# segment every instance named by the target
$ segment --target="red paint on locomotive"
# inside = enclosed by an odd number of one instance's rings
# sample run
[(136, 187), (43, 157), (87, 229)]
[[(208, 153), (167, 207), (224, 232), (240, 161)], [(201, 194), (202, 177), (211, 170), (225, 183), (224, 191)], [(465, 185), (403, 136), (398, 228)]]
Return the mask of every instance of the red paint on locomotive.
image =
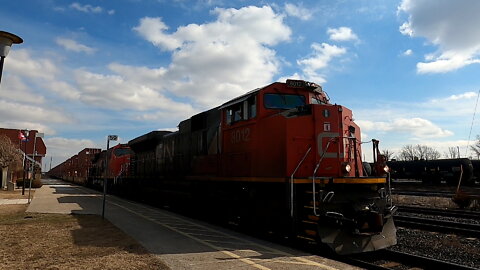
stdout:
[(108, 161), (109, 169), (109, 178), (118, 177), (124, 175), (129, 175), (129, 171), (131, 158), (133, 153), (130, 148), (127, 144), (119, 144), (109, 149), (109, 163)]

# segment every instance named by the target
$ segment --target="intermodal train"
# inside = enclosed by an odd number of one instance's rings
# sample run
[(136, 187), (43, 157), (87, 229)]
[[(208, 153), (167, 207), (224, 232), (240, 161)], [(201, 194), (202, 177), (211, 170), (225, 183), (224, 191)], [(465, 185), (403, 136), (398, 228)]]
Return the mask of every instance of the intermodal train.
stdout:
[[(108, 190), (154, 204), (164, 206), (223, 220), (262, 232), (268, 232), (327, 246), (340, 254), (358, 253), (381, 249), (396, 244), (396, 230), (392, 216), (396, 209), (392, 202), (385, 158), (380, 153), (377, 140), (371, 140), (374, 162), (368, 173), (362, 161), (362, 145), (360, 128), (355, 124), (351, 110), (344, 106), (330, 103), (328, 96), (318, 84), (300, 80), (288, 80), (284, 83), (277, 82), (251, 91), (219, 106), (195, 115), (179, 123), (177, 131), (153, 131), (96, 156), (93, 160), (88, 182), (95, 185), (103, 184), (104, 159), (109, 159)], [(121, 162), (117, 149), (127, 149)]]
[[(411, 179), (420, 180), (425, 183), (437, 184), (437, 185), (444, 181), (449, 185), (458, 185), (459, 181), (461, 185), (473, 185), (479, 174), (478, 171), (480, 168), (478, 168), (479, 162), (475, 160), (471, 160), (467, 158), (459, 158), (455, 159), (418, 160), (410, 161), (388, 161), (387, 164), (391, 170), (391, 179)], [(474, 163), (477, 166), (473, 166)]]

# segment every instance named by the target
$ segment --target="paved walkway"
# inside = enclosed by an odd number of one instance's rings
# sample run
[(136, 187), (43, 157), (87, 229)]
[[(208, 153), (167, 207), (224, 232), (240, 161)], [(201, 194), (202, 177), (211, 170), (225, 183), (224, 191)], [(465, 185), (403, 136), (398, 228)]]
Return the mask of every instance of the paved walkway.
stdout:
[[(172, 269), (197, 269), (201, 270), (214, 269), (260, 269), (264, 270), (275, 269), (324, 269), (328, 270), (341, 269), (359, 269), (348, 265), (260, 240), (195, 220), (190, 219), (170, 212), (125, 200), (112, 196), (107, 196), (106, 212), (105, 217), (116, 226), (135, 239), (153, 254), (157, 256)], [(44, 182), (44, 186), (36, 191), (33, 199), (26, 212), (88, 214), (101, 214), (102, 204), (102, 194), (83, 187), (72, 185), (61, 181), (49, 180)]]

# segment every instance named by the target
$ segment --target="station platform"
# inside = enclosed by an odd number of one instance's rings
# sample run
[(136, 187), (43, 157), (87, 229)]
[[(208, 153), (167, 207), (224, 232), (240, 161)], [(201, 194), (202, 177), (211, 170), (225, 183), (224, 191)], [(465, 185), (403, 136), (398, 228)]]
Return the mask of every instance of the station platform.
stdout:
[[(172, 269), (260, 269), (264, 270), (275, 269), (323, 269), (327, 270), (344, 269), (361, 269), (356, 267), (332, 260), (261, 240), (226, 229), (160, 209), (108, 195), (104, 217), (117, 227), (135, 239), (151, 253), (155, 255)], [(37, 189), (26, 212), (69, 214), (90, 214), (101, 215), (103, 194), (89, 189), (58, 180), (45, 179), (41, 188)]]

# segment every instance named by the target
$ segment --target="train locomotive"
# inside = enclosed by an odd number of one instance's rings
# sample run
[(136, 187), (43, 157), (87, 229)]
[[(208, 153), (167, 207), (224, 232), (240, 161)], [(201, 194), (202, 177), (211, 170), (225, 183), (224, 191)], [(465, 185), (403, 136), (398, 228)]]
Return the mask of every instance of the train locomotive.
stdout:
[[(92, 165), (89, 174), (86, 185), (96, 188), (101, 188), (105, 179), (110, 180), (107, 183), (111, 191), (115, 191), (117, 184), (118, 179), (125, 178), (131, 174), (130, 169), (131, 160), (133, 153), (130, 147), (126, 144), (119, 144), (109, 149), (97, 153), (91, 160)], [(104, 168), (108, 166), (107, 170)]]
[(179, 124), (179, 130), (175, 132), (155, 131), (131, 140), (128, 144), (136, 154), (131, 169), (134, 176), (121, 179), (121, 189), (154, 199), (157, 204), (175, 207), (183, 206), (188, 211), (210, 212), (213, 216), (221, 216), (233, 223), (265, 231), (283, 232), (306, 241), (326, 244), (340, 254), (363, 252), (384, 248), (396, 243), (396, 230), (391, 217), (396, 208), (390, 202), (384, 159), (378, 152), (378, 141), (374, 141), (373, 148), (376, 161), (374, 165), (374, 175), (366, 175), (361, 158), (360, 128), (353, 121), (351, 112), (348, 108), (330, 103), (326, 94), (318, 84), (297, 80), (289, 80), (285, 83), (275, 83), (251, 91), (220, 106), (193, 116)]
[(330, 103), (327, 95), (319, 85), (301, 80), (287, 80), (285, 84), (278, 82), (251, 91), (219, 106), (195, 115), (179, 123), (178, 131), (154, 131), (129, 141), (128, 146), (133, 152), (130, 159), (128, 171), (116, 177), (115, 182), (109, 181), (109, 189), (126, 196), (161, 206), (180, 209), (189, 213), (227, 221), (256, 231), (285, 235), (297, 240), (327, 246), (340, 255), (378, 250), (396, 244), (396, 230), (392, 216), (396, 209), (392, 203), (386, 163), (378, 148), (378, 141), (372, 140), (374, 162), (371, 170), (366, 170), (362, 159), (362, 145), (359, 128), (354, 122), (351, 110), (343, 106)]

